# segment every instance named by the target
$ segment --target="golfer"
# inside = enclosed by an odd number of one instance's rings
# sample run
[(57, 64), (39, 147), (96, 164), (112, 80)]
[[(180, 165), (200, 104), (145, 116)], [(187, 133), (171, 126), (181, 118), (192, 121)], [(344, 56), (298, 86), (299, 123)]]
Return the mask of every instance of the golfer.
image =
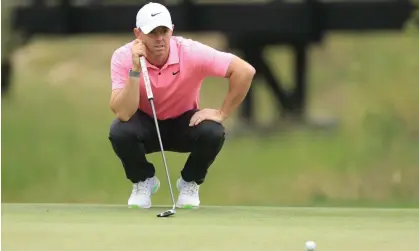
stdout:
[[(243, 100), (248, 91), (256, 70), (249, 64), (231, 53), (222, 52), (196, 41), (173, 35), (174, 26), (167, 8), (159, 3), (148, 3), (139, 10), (136, 18), (135, 39), (115, 50), (111, 59), (111, 75), (112, 89), (110, 106), (116, 117), (110, 127), (109, 139), (115, 153), (119, 158), (125, 171), (126, 178), (134, 185), (128, 201), (129, 208), (151, 208), (151, 195), (159, 189), (160, 181), (155, 175), (154, 165), (146, 160), (146, 154), (160, 151), (159, 143), (150, 103), (147, 96), (139, 60), (141, 56), (145, 56), (155, 103), (156, 113), (161, 133), (164, 150), (183, 153), (190, 153), (176, 183), (179, 194), (176, 204), (178, 208), (196, 208), (200, 206), (199, 187), (204, 181), (210, 167), (224, 144), (225, 134), (222, 122), (231, 115)], [(222, 104), (217, 108), (198, 109), (200, 87), (204, 79), (210, 76), (228, 78), (229, 89)]]

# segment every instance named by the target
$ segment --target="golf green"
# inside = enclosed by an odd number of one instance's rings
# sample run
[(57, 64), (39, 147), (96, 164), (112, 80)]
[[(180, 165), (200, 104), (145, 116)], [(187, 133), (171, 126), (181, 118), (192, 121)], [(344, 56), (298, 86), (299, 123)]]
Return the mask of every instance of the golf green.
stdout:
[(156, 214), (170, 208), (169, 206), (156, 206), (148, 210), (130, 209), (123, 205), (46, 204), (8, 204), (2, 203), (2, 250), (7, 251), (85, 250), (94, 251), (117, 250), (168, 250), (172, 251), (183, 250), (237, 250), (290, 251), (305, 250), (305, 241), (314, 240), (317, 244), (317, 251), (370, 251), (419, 250), (419, 209), (361, 209), (339, 208), (300, 208), (266, 207), (230, 207), (204, 206), (196, 210), (178, 209), (175, 216), (167, 218), (157, 218)]

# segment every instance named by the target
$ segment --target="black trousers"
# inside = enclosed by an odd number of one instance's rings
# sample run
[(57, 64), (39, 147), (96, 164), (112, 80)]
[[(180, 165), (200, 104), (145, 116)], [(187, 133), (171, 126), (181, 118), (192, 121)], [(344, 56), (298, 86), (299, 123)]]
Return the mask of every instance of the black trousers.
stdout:
[[(165, 151), (184, 153), (191, 152), (181, 172), (182, 178), (186, 181), (194, 181), (198, 184), (203, 184), (208, 170), (223, 146), (225, 137), (225, 131), (223, 126), (217, 122), (206, 120), (193, 127), (189, 126), (190, 119), (197, 110), (188, 111), (176, 118), (158, 121), (163, 145)], [(155, 168), (153, 164), (147, 161), (146, 154), (152, 153), (161, 151), (154, 122), (154, 118), (139, 110), (137, 110), (136, 114), (129, 120), (125, 122), (115, 119), (112, 123), (110, 129), (109, 137), (113, 150), (119, 158), (124, 168), (127, 179), (134, 183), (142, 181), (155, 175)]]

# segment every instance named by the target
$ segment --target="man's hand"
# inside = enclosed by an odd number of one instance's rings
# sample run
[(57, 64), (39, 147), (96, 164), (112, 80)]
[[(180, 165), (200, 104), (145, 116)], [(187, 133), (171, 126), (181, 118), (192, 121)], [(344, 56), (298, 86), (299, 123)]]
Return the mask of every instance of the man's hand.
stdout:
[(191, 118), (189, 126), (193, 126), (197, 125), (203, 121), (206, 120), (211, 120), (216, 122), (221, 123), (225, 120), (226, 117), (225, 116), (220, 110), (212, 109), (204, 109), (195, 113)]
[(143, 56), (145, 57), (146, 55), (146, 50), (145, 46), (141, 40), (137, 39), (136, 39), (132, 47), (132, 64), (133, 70), (138, 71), (141, 69), (140, 61), (140, 57)]

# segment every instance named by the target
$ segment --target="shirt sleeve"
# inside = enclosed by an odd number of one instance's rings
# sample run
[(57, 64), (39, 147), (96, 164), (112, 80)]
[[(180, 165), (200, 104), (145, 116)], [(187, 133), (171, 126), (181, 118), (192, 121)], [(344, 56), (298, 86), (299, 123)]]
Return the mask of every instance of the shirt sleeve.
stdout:
[(125, 54), (121, 51), (118, 50), (113, 53), (111, 60), (111, 76), (112, 90), (123, 88), (128, 81), (129, 79), (129, 68), (126, 63)]
[(192, 45), (196, 68), (206, 77), (210, 76), (221, 77), (225, 77), (228, 68), (232, 59), (233, 55), (230, 53), (220, 51), (213, 48), (209, 46), (196, 41), (194, 41)]

